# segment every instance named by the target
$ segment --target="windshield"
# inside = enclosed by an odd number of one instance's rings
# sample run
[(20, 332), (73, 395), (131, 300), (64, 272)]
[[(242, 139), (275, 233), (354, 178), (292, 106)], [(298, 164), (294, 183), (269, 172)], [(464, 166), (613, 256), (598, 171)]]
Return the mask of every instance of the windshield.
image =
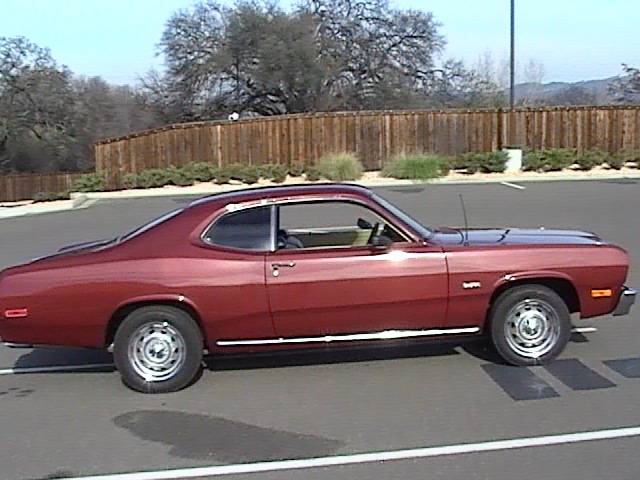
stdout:
[(185, 209), (181, 208), (169, 212), (123, 235), (117, 238), (117, 241), (120, 242), (126, 241), (131, 239), (146, 232), (155, 227), (176, 216)]
[(372, 198), (395, 216), (408, 225), (423, 238), (429, 238), (432, 234), (430, 229), (419, 222), (411, 216), (395, 205), (378, 195), (374, 194), (373, 193)]

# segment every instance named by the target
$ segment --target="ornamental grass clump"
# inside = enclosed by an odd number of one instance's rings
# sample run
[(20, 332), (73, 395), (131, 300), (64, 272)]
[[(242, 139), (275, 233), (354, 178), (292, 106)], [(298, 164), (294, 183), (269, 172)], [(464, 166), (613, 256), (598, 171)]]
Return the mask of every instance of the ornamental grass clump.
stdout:
[(347, 152), (326, 155), (319, 159), (317, 164), (317, 168), (321, 176), (329, 180), (336, 181), (350, 181), (357, 180), (362, 177), (364, 169), (361, 163), (355, 155)]
[(436, 155), (424, 154), (414, 154), (412, 155), (400, 155), (392, 158), (390, 163), (383, 168), (383, 176), (401, 179), (426, 180), (443, 176), (447, 174), (449, 170), (449, 161), (444, 157)]

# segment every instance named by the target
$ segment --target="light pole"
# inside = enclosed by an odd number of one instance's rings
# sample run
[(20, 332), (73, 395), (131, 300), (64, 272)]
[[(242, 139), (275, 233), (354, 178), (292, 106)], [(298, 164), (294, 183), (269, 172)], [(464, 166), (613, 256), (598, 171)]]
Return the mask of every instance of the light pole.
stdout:
[(510, 107), (512, 111), (514, 109), (515, 101), (515, 0), (511, 0), (510, 34), (511, 35), (510, 40)]

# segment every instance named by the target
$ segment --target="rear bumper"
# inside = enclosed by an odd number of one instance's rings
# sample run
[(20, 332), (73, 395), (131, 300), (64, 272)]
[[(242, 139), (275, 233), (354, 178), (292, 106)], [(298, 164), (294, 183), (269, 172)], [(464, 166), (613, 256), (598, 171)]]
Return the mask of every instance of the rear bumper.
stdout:
[(626, 315), (629, 313), (632, 306), (635, 302), (636, 296), (636, 290), (625, 286), (622, 290), (621, 294), (616, 307), (613, 313), (614, 316), (619, 316)]

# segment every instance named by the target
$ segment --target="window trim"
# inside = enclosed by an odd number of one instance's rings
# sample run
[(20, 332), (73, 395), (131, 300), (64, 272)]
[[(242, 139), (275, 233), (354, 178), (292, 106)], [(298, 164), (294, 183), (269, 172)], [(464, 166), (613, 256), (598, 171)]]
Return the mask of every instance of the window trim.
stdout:
[[(391, 225), (406, 241), (396, 243), (418, 243), (415, 236), (390, 218), (383, 206), (379, 205), (381, 212), (376, 210), (363, 200), (349, 197), (338, 197), (328, 198), (323, 196), (300, 198), (291, 197), (277, 199), (265, 199), (249, 201), (245, 203), (230, 203), (220, 209), (224, 212), (214, 217), (203, 229), (199, 237), (200, 241), (206, 246), (227, 251), (252, 254), (277, 253), (277, 231), (279, 224), (279, 207), (283, 205), (314, 203), (349, 203), (364, 207), (383, 219)], [(205, 235), (218, 222), (228, 215), (249, 209), (262, 207), (270, 207), (270, 250), (254, 250), (217, 244), (206, 240)], [(324, 250), (345, 250), (349, 249), (356, 250), (368, 249), (368, 246), (346, 246), (332, 246), (310, 247), (292, 250), (296, 252), (312, 252)]]

